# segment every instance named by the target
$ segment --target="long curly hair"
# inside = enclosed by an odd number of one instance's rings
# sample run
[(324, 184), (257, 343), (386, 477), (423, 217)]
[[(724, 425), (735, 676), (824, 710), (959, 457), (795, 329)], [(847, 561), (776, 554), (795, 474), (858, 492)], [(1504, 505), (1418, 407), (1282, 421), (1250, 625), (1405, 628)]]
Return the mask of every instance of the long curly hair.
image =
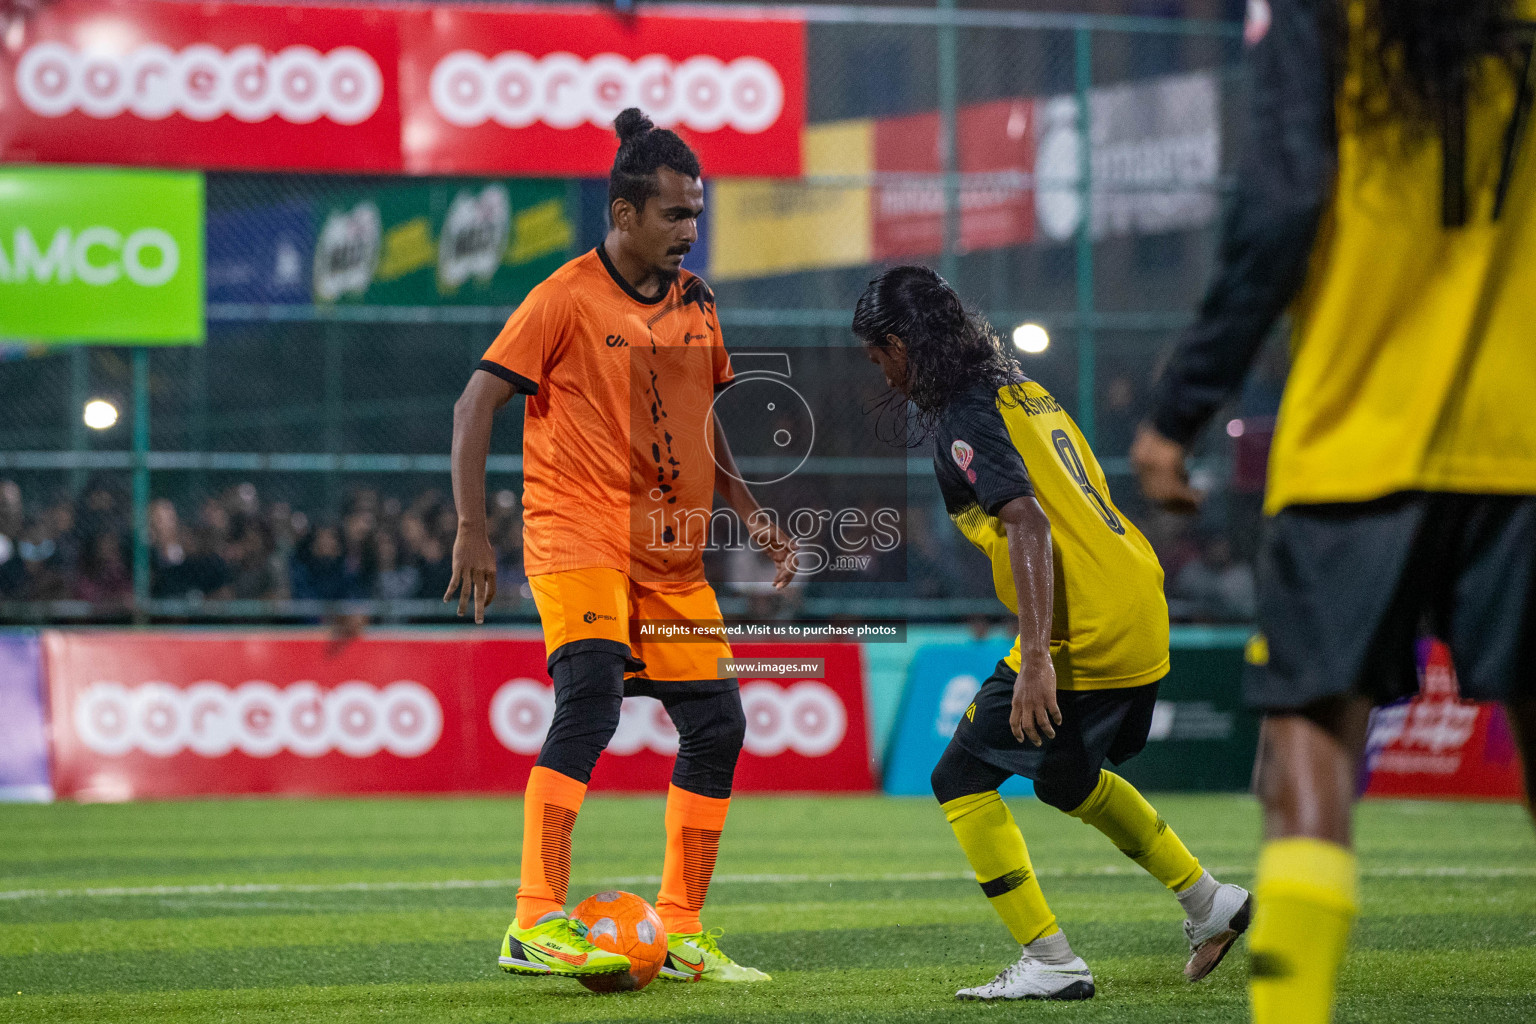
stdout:
[(907, 399), (916, 410), (916, 431), (909, 433), (910, 443), (919, 443), (932, 434), (942, 413), (959, 394), (982, 383), (994, 391), (1026, 380), (1017, 362), (1007, 353), (996, 331), (979, 314), (965, 309), (958, 295), (940, 275), (925, 267), (908, 265), (893, 268), (870, 282), (857, 302), (852, 323), (853, 332), (868, 345), (886, 349), (888, 335), (896, 335), (905, 345), (907, 364)]
[[(1364, 21), (1356, 43), (1363, 57), (1363, 89), (1356, 106), (1364, 123), (1376, 125), (1395, 120), (1419, 134), (1439, 130), (1451, 108), (1460, 105), (1485, 84), (1486, 58), (1495, 58), (1515, 76), (1524, 73), (1519, 64), (1517, 0), (1363, 0)], [(1335, 81), (1341, 81), (1349, 45), (1349, 20), (1346, 8), (1353, 0), (1335, 0), (1334, 23)]]

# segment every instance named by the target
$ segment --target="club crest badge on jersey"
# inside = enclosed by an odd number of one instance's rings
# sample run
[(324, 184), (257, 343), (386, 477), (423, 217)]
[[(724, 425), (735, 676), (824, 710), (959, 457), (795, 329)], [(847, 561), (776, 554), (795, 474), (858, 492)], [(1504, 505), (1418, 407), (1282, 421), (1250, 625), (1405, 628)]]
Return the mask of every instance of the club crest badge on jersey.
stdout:
[(952, 445), (951, 451), (954, 461), (964, 473), (969, 482), (974, 484), (977, 480), (976, 472), (969, 468), (974, 456), (974, 449), (967, 443), (962, 440), (956, 439)]

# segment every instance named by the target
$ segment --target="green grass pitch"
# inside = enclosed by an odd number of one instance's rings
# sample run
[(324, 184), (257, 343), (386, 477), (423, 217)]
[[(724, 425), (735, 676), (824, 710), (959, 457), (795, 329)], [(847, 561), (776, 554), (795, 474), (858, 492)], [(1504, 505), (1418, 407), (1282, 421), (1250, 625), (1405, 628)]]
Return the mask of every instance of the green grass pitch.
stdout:
[[(1089, 1022), (1245, 1021), (1247, 953), (1241, 945), (1206, 983), (1191, 986), (1179, 974), (1185, 955), (1177, 903), (1091, 829), (1029, 799), (1011, 801), (1054, 909), (1097, 978), (1098, 997), (1083, 1004), (956, 1004), (954, 989), (986, 980), (1017, 953), (966, 871), (958, 848), (931, 800), (872, 798), (741, 798), (733, 805), (705, 923), (725, 929), (724, 949), (775, 976), (760, 987), (655, 983), (641, 993), (597, 997), (570, 981), (503, 976), (494, 955), (512, 908), (521, 815), (516, 800), (247, 800), (104, 806), (0, 806), (0, 1021), (179, 1022), (185, 1021), (552, 1022), (604, 1020), (739, 1022), (1038, 1020)], [(1359, 811), (1363, 909), (1343, 975), (1339, 1021), (1475, 1023), (1536, 1022), (1536, 832), (1514, 806), (1372, 803)], [(660, 799), (594, 797), (582, 812), (575, 839), (573, 899), (615, 885), (654, 898), (662, 848)], [(1152, 800), (1208, 867), (1229, 880), (1248, 882), (1257, 849), (1258, 811), (1248, 797), (1167, 795)]]

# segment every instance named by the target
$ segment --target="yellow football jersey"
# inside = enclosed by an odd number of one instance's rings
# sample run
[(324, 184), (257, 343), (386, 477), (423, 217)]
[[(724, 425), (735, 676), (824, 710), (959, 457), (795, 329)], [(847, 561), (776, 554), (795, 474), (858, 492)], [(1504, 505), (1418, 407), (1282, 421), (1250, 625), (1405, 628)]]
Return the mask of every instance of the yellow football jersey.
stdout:
[[(948, 512), (962, 533), (990, 558), (996, 596), (1015, 613), (1018, 609), (1005, 530), (996, 513), (1015, 498), (1034, 495), (1050, 521), (1055, 575), (1051, 649), (1060, 689), (1079, 690), (1131, 687), (1154, 682), (1169, 671), (1169, 626), (1161, 566), (1146, 538), (1112, 503), (1105, 476), (1077, 426), (1045, 389), (1031, 380), (995, 391), (984, 385), (960, 395), (943, 413), (935, 433), (934, 466)], [(1018, 640), (1006, 661), (1017, 672), (1021, 661)]]
[[(1272, 449), (1266, 509), (1272, 513), (1292, 504), (1367, 500), (1403, 490), (1536, 494), (1536, 418), (1523, 414), (1536, 389), (1536, 169), (1529, 131), (1511, 132), (1517, 89), (1511, 73), (1491, 60), (1465, 106), (1461, 175), (1439, 132), (1411, 133), (1396, 125), (1363, 124), (1356, 113), (1363, 57), (1357, 44), (1351, 47), (1351, 66), (1336, 106), (1338, 167), (1333, 196), (1317, 235), (1305, 283), (1293, 307), (1293, 361)], [(1352, 5), (1352, 35), (1359, 44), (1360, 5)], [(1522, 16), (1536, 16), (1536, 0), (1523, 0)], [(1494, 210), (1503, 180), (1503, 206)]]

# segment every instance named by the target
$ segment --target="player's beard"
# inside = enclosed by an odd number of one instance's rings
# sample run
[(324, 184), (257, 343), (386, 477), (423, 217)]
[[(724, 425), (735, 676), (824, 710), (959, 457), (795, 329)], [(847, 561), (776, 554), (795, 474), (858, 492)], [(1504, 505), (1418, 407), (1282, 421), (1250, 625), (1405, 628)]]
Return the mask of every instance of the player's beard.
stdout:
[[(655, 268), (664, 292), (670, 289), (680, 276), (681, 270), (681, 263), (677, 268), (673, 268), (669, 263)], [(682, 255), (685, 259), (691, 246), (681, 252), (668, 249), (667, 257)]]
[(658, 267), (654, 270), (660, 284), (662, 293), (669, 291), (676, 282), (680, 276), (681, 268), (674, 269), (668, 266), (666, 267)]

